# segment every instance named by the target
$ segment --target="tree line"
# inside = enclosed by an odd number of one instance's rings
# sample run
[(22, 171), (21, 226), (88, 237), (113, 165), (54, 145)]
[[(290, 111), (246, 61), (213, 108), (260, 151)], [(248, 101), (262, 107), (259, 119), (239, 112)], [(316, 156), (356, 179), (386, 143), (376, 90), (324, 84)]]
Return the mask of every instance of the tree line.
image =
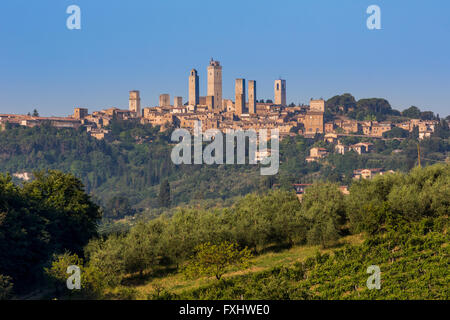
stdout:
[[(248, 250), (255, 255), (279, 248), (286, 248), (296, 245), (312, 244), (327, 247), (335, 245), (342, 236), (363, 232), (369, 237), (365, 246), (372, 246), (374, 239), (382, 239), (383, 234), (400, 235), (411, 229), (424, 228), (428, 225), (440, 228), (447, 223), (450, 206), (450, 165), (434, 165), (423, 169), (417, 168), (406, 174), (398, 173), (379, 176), (371, 180), (356, 181), (351, 187), (349, 195), (343, 195), (339, 189), (339, 185), (331, 183), (317, 183), (308, 188), (301, 204), (292, 191), (274, 190), (267, 193), (254, 193), (247, 195), (230, 208), (207, 210), (188, 208), (181, 208), (172, 215), (164, 215), (147, 222), (140, 222), (128, 232), (91, 239), (84, 249), (82, 267), (86, 271), (88, 291), (83, 294), (89, 297), (101, 298), (108, 289), (120, 287), (131, 277), (143, 278), (165, 272), (181, 272), (194, 266), (198, 270), (205, 270), (208, 266), (195, 264), (204, 255), (211, 257), (211, 251), (228, 243), (237, 247), (237, 252), (230, 252), (229, 257), (238, 257), (241, 250)], [(78, 261), (78, 257), (69, 252), (65, 255), (55, 256), (48, 275), (54, 279), (58, 279), (58, 270), (69, 261)], [(409, 248), (405, 255), (415, 254), (413, 248)], [(359, 249), (351, 249), (355, 258)], [(88, 288), (101, 288), (92, 292)], [(223, 258), (212, 255), (219, 260)], [(437, 243), (443, 242), (441, 237)]]

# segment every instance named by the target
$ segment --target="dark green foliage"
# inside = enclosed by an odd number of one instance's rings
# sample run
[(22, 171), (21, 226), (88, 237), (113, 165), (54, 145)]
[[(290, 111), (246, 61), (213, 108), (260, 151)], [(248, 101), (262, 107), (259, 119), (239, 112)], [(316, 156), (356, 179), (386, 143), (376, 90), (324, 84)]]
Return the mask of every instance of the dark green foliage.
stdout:
[(420, 109), (414, 106), (411, 106), (411, 107), (402, 111), (402, 116), (414, 119), (419, 119), (420, 117), (421, 112)]
[(165, 179), (160, 185), (160, 189), (158, 197), (159, 205), (162, 207), (169, 207), (171, 203), (170, 186), (170, 185), (167, 179)]
[(34, 178), (31, 182), (25, 183), (22, 190), (24, 197), (30, 200), (31, 206), (44, 213), (44, 218), (52, 223), (50, 232), (56, 236), (58, 240), (59, 249), (66, 249), (72, 252), (81, 253), (85, 244), (93, 237), (97, 235), (97, 224), (101, 218), (100, 207), (91, 201), (90, 196), (85, 193), (84, 187), (80, 180), (69, 174), (65, 174), (58, 171), (49, 171), (48, 173), (40, 172), (34, 172)]
[(394, 127), (389, 131), (383, 133), (383, 138), (405, 138), (409, 137), (409, 131), (403, 129), (398, 127)]
[(272, 243), (285, 244), (301, 243), (304, 239), (303, 223), (300, 218), (299, 213), (300, 205), (294, 193), (283, 191), (273, 191), (263, 196), (255, 194), (251, 194), (238, 201), (233, 209), (232, 213), (228, 214), (230, 229), (233, 239), (242, 246), (247, 246), (257, 251)]
[[(176, 297), (178, 299), (377, 299), (435, 299), (448, 300), (449, 296), (449, 246), (450, 238), (448, 234), (450, 203), (450, 165), (438, 165), (422, 169), (415, 169), (408, 175), (392, 175), (382, 176), (371, 181), (362, 181), (353, 187), (344, 207), (350, 219), (351, 226), (359, 231), (363, 230), (369, 232), (368, 237), (362, 245), (348, 245), (336, 250), (331, 254), (319, 254), (315, 257), (288, 267), (279, 267), (266, 271), (230, 278), (217, 283), (186, 291)], [(369, 290), (365, 284), (369, 276), (366, 269), (372, 265), (378, 265), (381, 270), (381, 290)], [(326, 201), (326, 192), (315, 194), (316, 202), (312, 200), (308, 207)]]
[(434, 136), (443, 139), (448, 139), (450, 136), (450, 130), (449, 123), (450, 121), (447, 121), (443, 119), (442, 118), (437, 126), (436, 125)]
[[(450, 193), (450, 166), (437, 165), (428, 168), (413, 170), (409, 175), (397, 174), (381, 176), (371, 181), (366, 180), (356, 183), (346, 201), (333, 184), (318, 185), (310, 188), (300, 208), (300, 217), (311, 217), (306, 223), (306, 230), (312, 230), (312, 241), (320, 243), (324, 240), (332, 240), (339, 236), (340, 227), (344, 222), (343, 217), (348, 215), (352, 229), (368, 232), (368, 237), (362, 245), (348, 245), (329, 254), (320, 254), (301, 263), (286, 267), (279, 267), (266, 271), (225, 279), (215, 284), (209, 284), (194, 290), (188, 290), (176, 296), (170, 295), (170, 299), (448, 299), (448, 263), (449, 253), (448, 218)], [(369, 290), (365, 284), (369, 276), (366, 271), (370, 265), (378, 265), (381, 269), (381, 290)], [(248, 197), (239, 210), (243, 209), (244, 204), (258, 209)], [(331, 229), (321, 228), (322, 221), (331, 221)], [(317, 229), (324, 233), (321, 237), (314, 238)], [(245, 236), (253, 233), (247, 224)], [(266, 214), (260, 211), (252, 219)], [(243, 211), (246, 217), (251, 211)], [(332, 230), (330, 238), (327, 230)], [(266, 229), (260, 226), (261, 231)], [(311, 237), (310, 232), (305, 232)]]
[[(49, 281), (50, 287), (52, 289), (52, 297), (68, 299), (98, 299), (102, 298), (107, 284), (106, 277), (107, 275), (100, 270), (90, 265), (85, 265), (83, 259), (79, 258), (76, 254), (72, 254), (65, 252), (64, 254), (54, 255), (49, 267), (44, 268), (45, 273)], [(80, 289), (69, 290), (67, 287), (67, 280), (70, 275), (66, 272), (69, 266), (75, 266), (79, 268), (80, 272)]]
[(388, 115), (400, 116), (400, 112), (393, 110), (387, 100), (379, 98), (363, 99), (356, 101), (354, 97), (348, 93), (335, 96), (326, 101), (326, 108), (325, 117), (327, 121), (331, 121), (333, 115), (346, 115), (353, 119), (362, 120), (385, 120)]
[(125, 266), (125, 270), (130, 273), (140, 272), (141, 277), (144, 270), (150, 269), (158, 264), (162, 254), (163, 254), (163, 250), (161, 240), (164, 229), (164, 223), (158, 220), (155, 220), (148, 223), (140, 223), (130, 231), (128, 235), (124, 239), (124, 250), (123, 250)]
[(348, 115), (358, 120), (372, 119), (374, 116), (377, 121), (385, 120), (387, 115), (392, 114), (393, 111), (388, 101), (384, 99), (376, 98), (370, 99), (362, 99), (357, 102), (357, 106), (355, 111)]
[[(350, 94), (349, 93), (345, 93), (342, 95), (338, 95), (333, 97), (326, 101), (326, 109), (328, 110), (334, 114), (345, 114), (356, 107), (356, 101), (354, 97)], [(339, 109), (342, 108), (343, 110)]]
[[(159, 188), (162, 181), (166, 179), (171, 180), (171, 204), (188, 203), (194, 199), (210, 200), (215, 199), (225, 200), (257, 190), (260, 177), (258, 166), (244, 165), (214, 165), (210, 166), (194, 165), (173, 165), (170, 155), (173, 146), (170, 141), (171, 130), (161, 133), (157, 127), (129, 122), (113, 122), (110, 127), (112, 135), (109, 139), (100, 141), (89, 136), (84, 129), (60, 129), (47, 125), (31, 128), (17, 127), (0, 132), (0, 168), (2, 172), (15, 173), (54, 169), (71, 173), (82, 180), (88, 193), (92, 194), (106, 207), (119, 199), (127, 198), (129, 206), (138, 211), (143, 208), (160, 208), (158, 200)], [(127, 214), (126, 210), (112, 212), (108, 209), (106, 216), (119, 218)]]
[(21, 188), (14, 185), (9, 176), (0, 175), (0, 274), (7, 275), (12, 278), (17, 290), (21, 290), (34, 284), (42, 276), (42, 267), (54, 253), (68, 251), (81, 252), (89, 239), (97, 235), (96, 227), (101, 215), (99, 207), (90, 200), (89, 196), (85, 194), (81, 182), (72, 175), (59, 172), (52, 171), (48, 173), (35, 173), (35, 180), (26, 184)]
[(372, 180), (364, 180), (353, 184), (350, 190), (350, 194), (347, 200), (348, 215), (351, 229), (356, 232), (364, 231), (375, 234), (397, 224), (408, 222), (416, 222), (425, 217), (438, 217), (450, 213), (450, 165), (436, 165), (422, 169), (414, 169), (409, 175), (399, 174), (392, 174), (376, 177)]
[(328, 183), (326, 184), (317, 184), (308, 188), (302, 202), (301, 212), (301, 216), (304, 220), (306, 224), (307, 234), (307, 241), (311, 244), (320, 244), (324, 247), (329, 244), (339, 239), (342, 233), (341, 229), (345, 222), (345, 212), (344, 197), (337, 185)]
[[(369, 238), (361, 245), (344, 247), (335, 251), (333, 255), (319, 254), (315, 257), (289, 267), (279, 267), (266, 271), (227, 279), (218, 283), (183, 292), (177, 299), (282, 299), (286, 300), (333, 299), (434, 299), (447, 300), (449, 296), (448, 286), (449, 250), (449, 237), (445, 230), (448, 226), (448, 221), (427, 220), (399, 228), (395, 231)], [(365, 284), (369, 276), (366, 271), (370, 265), (378, 265), (381, 270), (381, 290), (369, 290)]]
[(242, 248), (247, 246), (257, 251), (273, 245), (287, 246), (304, 242), (306, 237), (306, 231), (300, 217), (300, 204), (293, 192), (273, 191), (264, 196), (253, 194), (249, 195), (239, 201), (234, 208), (211, 211), (207, 211), (195, 209), (180, 209), (171, 217), (165, 215), (145, 223), (141, 222), (130, 230), (126, 235), (121, 236), (111, 235), (105, 240), (92, 240), (86, 248), (86, 254), (89, 258), (90, 263), (106, 273), (114, 274), (117, 279), (126, 272), (143, 274), (145, 270), (151, 272), (160, 267), (169, 266), (173, 264), (178, 266), (189, 258), (193, 254), (196, 247), (204, 243), (220, 243), (227, 241), (235, 243)]
[[(230, 202), (234, 198), (275, 185), (279, 185), (286, 190), (291, 190), (291, 183), (311, 183), (318, 180), (326, 179), (343, 184), (350, 184), (353, 169), (378, 167), (406, 172), (417, 164), (417, 145), (411, 142), (418, 137), (418, 127), (406, 141), (391, 141), (381, 142), (380, 140), (354, 137), (342, 137), (342, 143), (352, 144), (363, 140), (377, 144), (376, 153), (360, 155), (349, 153), (343, 156), (334, 154), (334, 145), (323, 143), (323, 137), (319, 135), (314, 139), (306, 139), (301, 136), (287, 137), (280, 142), (280, 168), (278, 174), (263, 182), (257, 165), (174, 165), (171, 160), (170, 130), (163, 133), (149, 125), (142, 125), (132, 122), (113, 122), (110, 127), (113, 136), (106, 141), (100, 141), (88, 136), (84, 130), (58, 129), (47, 125), (31, 128), (13, 128), (0, 132), (0, 169), (11, 174), (18, 172), (53, 169), (69, 172), (80, 178), (89, 194), (93, 195), (98, 203), (103, 205), (106, 219), (118, 219), (140, 213), (146, 209), (154, 210), (161, 207), (158, 197), (162, 181), (167, 179), (170, 183), (171, 206), (203, 202), (214, 203)], [(434, 159), (442, 161), (444, 153), (450, 151), (450, 146), (446, 138), (449, 133), (447, 121), (435, 129), (440, 138), (432, 138), (421, 141), (421, 150), (423, 158)], [(306, 163), (305, 158), (309, 155), (309, 151), (312, 146), (326, 147), (331, 154), (325, 161)], [(427, 164), (429, 160), (423, 160), (421, 164)]]
[(106, 218), (119, 219), (128, 216), (132, 215), (136, 212), (135, 211), (131, 206), (128, 198), (123, 196), (115, 196), (109, 200), (105, 206), (104, 211), (104, 215), (102, 215)]

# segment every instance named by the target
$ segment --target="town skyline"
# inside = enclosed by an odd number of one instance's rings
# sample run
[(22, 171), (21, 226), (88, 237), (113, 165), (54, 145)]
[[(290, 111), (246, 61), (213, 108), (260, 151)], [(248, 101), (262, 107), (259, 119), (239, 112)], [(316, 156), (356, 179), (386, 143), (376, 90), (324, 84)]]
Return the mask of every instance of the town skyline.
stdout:
[(223, 96), (230, 99), (234, 98), (234, 78), (254, 79), (258, 80), (258, 97), (272, 100), (273, 80), (280, 76), (288, 82), (287, 103), (308, 103), (310, 98), (327, 98), (349, 92), (358, 99), (375, 97), (388, 99), (394, 109), (403, 110), (413, 105), (446, 116), (448, 112), (450, 63), (446, 57), (450, 44), (445, 40), (449, 28), (446, 16), (448, 2), (436, 0), (436, 5), (426, 6), (405, 1), (394, 4), (384, 1), (377, 2), (382, 12), (382, 30), (368, 30), (366, 26), (368, 0), (360, 3), (324, 1), (320, 3), (291, 1), (286, 1), (281, 5), (266, 1), (241, 3), (234, 0), (220, 5), (220, 12), (223, 17), (234, 17), (231, 24), (229, 18), (218, 22), (208, 13), (212, 6), (203, 0), (188, 4), (181, 1), (158, 3), (135, 1), (132, 6), (122, 3), (105, 6), (105, 2), (92, 2), (81, 0), (76, 2), (82, 11), (81, 30), (67, 30), (66, 25), (66, 7), (74, 3), (69, 1), (12, 2), (1, 4), (0, 23), (2, 74), (0, 78), (0, 107), (2, 113), (27, 113), (36, 108), (44, 116), (63, 116), (69, 114), (75, 105), (95, 109), (115, 106), (123, 109), (127, 104), (127, 97), (123, 93), (133, 89), (140, 90), (144, 105), (157, 105), (159, 93), (168, 91), (177, 96), (188, 97), (185, 75), (193, 68), (198, 69), (201, 88), (206, 88), (206, 71), (203, 64), (213, 56), (226, 68), (223, 74)]
[[(90, 110), (86, 107), (74, 106), (73, 113), (63, 117), (44, 117), (34, 110), (32, 114), (0, 114), (0, 129), (5, 130), (15, 126), (24, 126), (29, 127), (40, 126), (46, 123), (59, 128), (83, 128), (92, 136), (99, 140), (111, 138), (111, 124), (116, 121), (155, 126), (161, 131), (178, 128), (194, 131), (200, 121), (200, 128), (218, 130), (223, 132), (265, 129), (280, 135), (280, 139), (289, 136), (302, 135), (313, 139), (318, 134), (325, 134), (324, 139), (329, 142), (339, 142), (339, 136), (356, 135), (380, 139), (396, 127), (401, 129), (402, 135), (418, 131), (418, 139), (430, 138), (440, 122), (440, 117), (432, 112), (422, 112), (414, 106), (403, 112), (393, 109), (389, 102), (381, 98), (356, 100), (353, 96), (347, 94), (333, 98), (334, 102), (327, 103), (323, 98), (310, 100), (308, 104), (288, 104), (287, 95), (287, 81), (283, 79), (275, 79), (273, 89), (273, 99), (258, 99), (258, 81), (241, 78), (235, 78), (235, 99), (227, 99), (223, 97), (223, 82), (222, 73), (223, 67), (220, 62), (211, 58), (207, 67), (207, 80), (206, 95), (202, 96), (200, 90), (200, 79), (196, 69), (192, 69), (185, 80), (188, 84), (189, 92), (188, 97), (173, 96), (169, 93), (159, 93), (159, 104), (150, 106), (142, 104), (140, 90), (129, 90), (128, 108), (109, 107)], [(313, 157), (312, 161), (318, 160)]]
[[(175, 98), (182, 98), (183, 105), (190, 105), (190, 97), (191, 93), (187, 79), (192, 71), (196, 71), (198, 79), (198, 96), (202, 98), (207, 98), (210, 94), (211, 86), (208, 79), (208, 71), (209, 65), (203, 64), (203, 66), (198, 68), (193, 68), (185, 75), (184, 80), (186, 88), (185, 94), (181, 95), (174, 94), (170, 89), (162, 92), (158, 93), (153, 97), (146, 99), (142, 92), (146, 93), (146, 89), (132, 88), (124, 92), (139, 92), (139, 98), (141, 101), (142, 108), (161, 107), (161, 95), (167, 95), (167, 105), (176, 106)], [(276, 95), (273, 85), (280, 81), (284, 81), (285, 86), (287, 81), (281, 76), (272, 79), (272, 93), (265, 92), (265, 96), (256, 95), (254, 99), (258, 102), (262, 100), (267, 101), (276, 105), (288, 105), (293, 103), (297, 106), (305, 105), (309, 105), (311, 100), (327, 100), (335, 96), (348, 93), (353, 95), (356, 100), (368, 98), (374, 98), (389, 99), (385, 97), (371, 96), (359, 97), (353, 94), (351, 90), (336, 93), (330, 96), (326, 97), (322, 95), (316, 97), (312, 96), (308, 100), (297, 102), (294, 100), (289, 100), (289, 92), (296, 89), (285, 89), (285, 95), (283, 103), (276, 102)], [(84, 108), (94, 110), (106, 109), (110, 108), (125, 109), (129, 109), (129, 98), (127, 101), (110, 105), (102, 105), (98, 106), (92, 105), (74, 105), (65, 113), (51, 114), (41, 113), (38, 106), (34, 106), (33, 109), (26, 112), (4, 112), (3, 107), (0, 114), (28, 114), (35, 110), (40, 111), (40, 116), (49, 117), (64, 117), (71, 114), (75, 108)], [(222, 92), (222, 87), (228, 88), (232, 87), (234, 89), (232, 93), (221, 96), (221, 100), (231, 100), (235, 104), (236, 92), (236, 80), (255, 81), (259, 84), (257, 92), (260, 92), (260, 87), (261, 81), (255, 80), (251, 80), (247, 77), (240, 77), (232, 79), (227, 78), (227, 81), (223, 81), (221, 73), (221, 80), (220, 87)], [(405, 106), (405, 108), (397, 108), (391, 104), (392, 108), (401, 111), (408, 108), (409, 106)], [(245, 91), (244, 98), (248, 104), (248, 95)], [(263, 87), (267, 91), (268, 83), (263, 83)], [(426, 111), (432, 111), (437, 114), (439, 113), (427, 107)], [(220, 62), (211, 57), (210, 62)], [(145, 103), (149, 100), (154, 101), (154, 103)], [(450, 114), (441, 114), (441, 116), (445, 117)], [(120, 101), (125, 100), (123, 96)], [(412, 104), (411, 106), (417, 106), (417, 104)], [(243, 90), (246, 91), (245, 84)], [(180, 81), (178, 78), (176, 82)]]

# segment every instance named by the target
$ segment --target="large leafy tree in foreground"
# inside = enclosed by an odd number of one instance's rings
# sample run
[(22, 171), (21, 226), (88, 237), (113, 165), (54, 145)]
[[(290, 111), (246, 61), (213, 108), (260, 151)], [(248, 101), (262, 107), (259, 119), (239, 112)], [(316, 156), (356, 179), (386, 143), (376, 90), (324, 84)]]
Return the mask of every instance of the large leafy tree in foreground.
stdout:
[(46, 213), (46, 217), (49, 221), (52, 234), (57, 236), (60, 248), (57, 249), (66, 249), (77, 253), (82, 252), (83, 248), (91, 238), (97, 235), (97, 224), (101, 216), (100, 207), (91, 201), (90, 196), (86, 194), (84, 187), (80, 180), (71, 174), (67, 174), (57, 171), (50, 171), (47, 173), (41, 172), (35, 173), (35, 179), (31, 182), (24, 185), (22, 192), (25, 198), (29, 199), (32, 206), (41, 211)]
[(35, 284), (42, 274), (42, 267), (51, 257), (55, 253), (61, 253), (67, 250), (76, 253), (81, 253), (89, 239), (97, 235), (96, 228), (101, 215), (100, 209), (84, 191), (82, 183), (71, 174), (66, 174), (56, 171), (34, 173), (35, 179), (21, 187), (14, 185), (9, 176), (0, 175), (0, 274), (12, 277), (16, 289), (30, 290), (29, 286)]

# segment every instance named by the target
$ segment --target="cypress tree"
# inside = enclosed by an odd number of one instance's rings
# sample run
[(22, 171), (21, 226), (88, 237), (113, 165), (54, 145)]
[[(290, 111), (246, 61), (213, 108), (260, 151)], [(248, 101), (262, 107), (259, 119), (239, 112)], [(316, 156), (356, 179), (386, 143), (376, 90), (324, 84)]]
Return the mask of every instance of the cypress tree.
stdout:
[(160, 184), (159, 203), (161, 207), (169, 207), (171, 202), (170, 195), (170, 185), (167, 179), (166, 179)]

